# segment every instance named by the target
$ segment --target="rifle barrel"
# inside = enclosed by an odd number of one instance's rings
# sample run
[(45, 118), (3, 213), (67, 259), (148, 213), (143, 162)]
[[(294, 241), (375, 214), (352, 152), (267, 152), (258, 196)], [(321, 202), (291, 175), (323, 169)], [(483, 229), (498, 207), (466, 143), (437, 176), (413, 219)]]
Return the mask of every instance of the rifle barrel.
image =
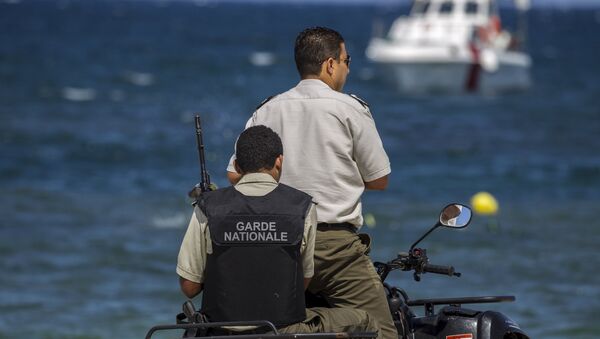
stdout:
[(204, 147), (200, 117), (198, 114), (195, 116), (196, 138), (198, 148), (200, 167), (200, 188), (203, 193), (209, 190), (210, 178), (206, 169)]

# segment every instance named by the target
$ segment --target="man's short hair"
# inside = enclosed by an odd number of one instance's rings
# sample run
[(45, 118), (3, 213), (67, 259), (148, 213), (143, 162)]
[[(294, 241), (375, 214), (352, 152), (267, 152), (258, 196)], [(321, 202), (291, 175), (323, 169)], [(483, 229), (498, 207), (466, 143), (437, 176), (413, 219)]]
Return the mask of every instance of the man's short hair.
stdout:
[(300, 32), (296, 39), (294, 52), (296, 65), (299, 73), (302, 78), (308, 75), (320, 75), (322, 63), (330, 57), (337, 60), (340, 58), (341, 50), (341, 44), (345, 42), (342, 35), (333, 29), (322, 27), (312, 27)]
[(258, 172), (263, 169), (269, 170), (273, 168), (276, 158), (283, 154), (283, 148), (281, 140), (277, 133), (271, 129), (263, 125), (258, 125), (249, 128), (242, 132), (239, 137), (236, 144), (236, 162), (240, 169), (245, 173), (249, 173)]

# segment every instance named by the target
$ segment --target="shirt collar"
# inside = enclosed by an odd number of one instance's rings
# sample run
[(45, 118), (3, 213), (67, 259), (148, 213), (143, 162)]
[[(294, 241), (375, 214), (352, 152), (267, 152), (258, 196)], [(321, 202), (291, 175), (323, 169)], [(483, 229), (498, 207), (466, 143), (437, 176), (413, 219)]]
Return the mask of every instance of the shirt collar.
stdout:
[(312, 86), (321, 87), (330, 89), (330, 88), (326, 83), (319, 79), (303, 79), (298, 83), (297, 87)]
[(276, 180), (270, 175), (266, 173), (248, 173), (241, 177), (241, 178), (237, 184), (235, 185), (241, 185), (251, 183), (261, 182), (262, 183), (271, 183), (275, 185), (277, 185), (278, 184)]

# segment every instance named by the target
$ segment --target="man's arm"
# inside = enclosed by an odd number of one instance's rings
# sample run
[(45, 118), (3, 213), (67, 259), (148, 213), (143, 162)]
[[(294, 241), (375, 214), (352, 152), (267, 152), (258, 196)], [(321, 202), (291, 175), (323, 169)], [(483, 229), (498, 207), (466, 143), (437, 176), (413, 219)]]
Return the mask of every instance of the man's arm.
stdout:
[(314, 274), (314, 254), (316, 233), (317, 217), (316, 205), (313, 203), (311, 203), (305, 221), (303, 239), (305, 243), (305, 247), (302, 251), (302, 261), (304, 277), (304, 289), (306, 290)]
[(207, 219), (198, 207), (195, 208), (182, 243), (178, 257), (176, 271), (179, 277), (180, 287), (182, 291), (188, 298), (192, 298), (202, 292), (204, 271), (207, 254), (213, 251), (209, 247), (209, 236), (207, 226)]
[(232, 185), (234, 185), (238, 183), (242, 176), (240, 173), (227, 171), (227, 177), (229, 181)]
[(307, 289), (312, 278), (304, 278), (304, 290), (306, 290)]
[(365, 189), (370, 190), (383, 190), (387, 188), (388, 184), (388, 178), (391, 171), (390, 162), (383, 146), (383, 143), (376, 128), (372, 115), (368, 109), (359, 110), (355, 119), (350, 120), (350, 127), (352, 131), (353, 147), (353, 155), (364, 182)]
[(389, 174), (382, 177), (369, 182), (365, 182), (365, 189), (370, 190), (384, 190), (387, 188), (389, 179)]
[(197, 295), (201, 292), (203, 288), (203, 284), (194, 282), (186, 279), (182, 277), (179, 278), (180, 286), (180, 287), (182, 291), (187, 297), (191, 299)]

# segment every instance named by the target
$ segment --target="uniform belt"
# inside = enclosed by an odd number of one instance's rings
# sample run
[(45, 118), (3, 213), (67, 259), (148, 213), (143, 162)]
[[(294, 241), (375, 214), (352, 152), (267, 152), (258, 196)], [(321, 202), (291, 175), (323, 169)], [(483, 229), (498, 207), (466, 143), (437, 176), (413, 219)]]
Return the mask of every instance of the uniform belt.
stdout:
[(350, 223), (346, 222), (344, 223), (318, 223), (317, 226), (317, 230), (321, 231), (338, 230), (347, 230), (353, 233), (357, 233), (357, 227)]

